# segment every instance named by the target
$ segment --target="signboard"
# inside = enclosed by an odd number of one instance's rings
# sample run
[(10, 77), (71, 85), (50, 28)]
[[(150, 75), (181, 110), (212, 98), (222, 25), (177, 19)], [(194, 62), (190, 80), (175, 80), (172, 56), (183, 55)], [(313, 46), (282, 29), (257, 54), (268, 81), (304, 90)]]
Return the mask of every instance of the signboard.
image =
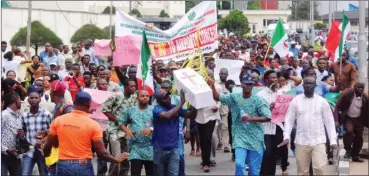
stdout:
[[(145, 30), (153, 59), (156, 60), (163, 60), (165, 63), (171, 60), (180, 61), (185, 59), (194, 52), (196, 48), (201, 48), (203, 53), (208, 53), (213, 51), (218, 48), (217, 41), (218, 37), (217, 32), (217, 24), (216, 1), (205, 1), (200, 3), (193, 8), (174, 25), (174, 26), (167, 30), (161, 30), (146, 23), (138, 20), (124, 12), (116, 10), (115, 36), (123, 36), (130, 35), (142, 37), (142, 31)], [(200, 40), (197, 40), (197, 35), (199, 35)]]
[(278, 95), (275, 101), (275, 105), (272, 111), (272, 119), (271, 121), (276, 124), (277, 124), (280, 126), (284, 126), (279, 124), (283, 122), (284, 122), (287, 111), (290, 103), (295, 96), (293, 95)]

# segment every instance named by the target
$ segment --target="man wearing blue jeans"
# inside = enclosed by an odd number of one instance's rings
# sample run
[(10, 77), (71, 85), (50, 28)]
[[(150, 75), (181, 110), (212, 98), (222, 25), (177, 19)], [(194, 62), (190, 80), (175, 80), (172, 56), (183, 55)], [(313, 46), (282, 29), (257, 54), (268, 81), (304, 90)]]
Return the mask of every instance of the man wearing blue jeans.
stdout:
[(153, 132), (152, 141), (154, 149), (154, 171), (156, 176), (173, 175), (179, 175), (179, 165), (180, 159), (178, 150), (179, 138), (179, 117), (181, 116), (185, 118), (196, 117), (196, 112), (197, 112), (194, 108), (190, 107), (191, 111), (187, 111), (182, 108), (185, 102), (184, 92), (181, 92), (181, 99), (180, 103), (176, 106), (171, 103), (170, 93), (162, 89), (155, 92), (155, 97), (158, 104), (154, 107), (153, 112), (153, 122), (154, 128)]
[(232, 93), (219, 95), (212, 81), (208, 81), (209, 84), (213, 92), (213, 97), (215, 101), (219, 101), (223, 104), (231, 107), (232, 115), (232, 136), (233, 142), (232, 146), (235, 150), (235, 160), (236, 166), (235, 175), (245, 175), (245, 165), (246, 159), (249, 166), (249, 171), (248, 175), (260, 175), (260, 170), (263, 157), (264, 145), (264, 125), (260, 122), (265, 122), (270, 121), (271, 113), (269, 106), (263, 98), (252, 94), (252, 89), (254, 85), (254, 82), (250, 75), (244, 75), (241, 80), (243, 92), (241, 93)]

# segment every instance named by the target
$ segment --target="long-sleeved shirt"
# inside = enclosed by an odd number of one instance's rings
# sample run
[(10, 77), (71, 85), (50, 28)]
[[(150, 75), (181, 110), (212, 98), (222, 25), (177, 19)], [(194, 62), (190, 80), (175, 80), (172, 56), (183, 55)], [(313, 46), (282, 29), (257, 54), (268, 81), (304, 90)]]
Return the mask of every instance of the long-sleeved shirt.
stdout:
[[(270, 106), (271, 103), (275, 102), (275, 100), (277, 96), (283, 94), (280, 92), (273, 92), (270, 88), (266, 87), (264, 87), (261, 91), (257, 93), (257, 95), (263, 98), (267, 103)], [(276, 124), (272, 122), (265, 122), (264, 124), (263, 122), (264, 128), (264, 134), (267, 135), (275, 135), (276, 131)]]
[[(224, 105), (220, 105), (219, 111), (221, 116), (227, 116), (229, 112), (229, 110), (228, 106)], [(231, 92), (226, 88), (225, 83), (224, 83), (220, 81), (218, 82), (217, 83), (217, 84), (220, 88), (221, 86), (221, 93), (223, 94), (227, 94)]]
[(336, 144), (337, 134), (336, 135), (335, 124), (333, 114), (327, 101), (319, 95), (315, 94), (310, 99), (303, 94), (296, 96), (291, 102), (287, 111), (285, 122), (284, 139), (290, 139), (291, 131), (293, 127), (295, 119), (297, 122), (295, 143), (301, 145), (314, 146), (318, 144), (326, 143), (326, 137), (325, 128), (327, 131), (329, 140), (331, 145)]
[[(346, 88), (351, 88), (356, 84), (358, 77), (357, 71), (355, 67), (352, 63), (348, 62), (342, 64), (342, 71), (341, 90), (348, 89)], [(331, 64), (331, 73), (332, 71), (335, 75), (336, 83), (340, 72), (340, 66), (339, 62), (336, 62)]]
[(8, 108), (1, 112), (1, 151), (2, 153), (7, 155), (7, 150), (10, 149), (15, 149), (16, 147), (16, 142), (17, 130), (21, 130), (22, 128), (22, 118), (19, 112), (13, 111), (12, 109)]

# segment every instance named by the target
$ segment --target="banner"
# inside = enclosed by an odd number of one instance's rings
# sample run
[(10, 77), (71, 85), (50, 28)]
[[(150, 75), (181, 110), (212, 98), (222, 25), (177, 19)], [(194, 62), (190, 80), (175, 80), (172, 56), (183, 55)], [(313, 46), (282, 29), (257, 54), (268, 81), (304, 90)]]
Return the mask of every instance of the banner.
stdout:
[(90, 118), (98, 120), (108, 120), (108, 117), (103, 114), (101, 110), (101, 107), (104, 102), (110, 97), (114, 95), (119, 93), (120, 92), (115, 92), (103, 91), (95, 89), (90, 89), (86, 88), (82, 91), (84, 91), (90, 94), (92, 98), (91, 108), (92, 112), (93, 113), (89, 114)]
[(126, 35), (128, 36), (119, 37), (115, 36), (115, 50), (113, 53), (113, 65), (116, 66), (131, 65), (131, 64), (135, 65), (139, 63), (140, 57), (141, 45), (142, 41), (142, 37), (138, 36)]
[(110, 44), (111, 40), (109, 39), (104, 39), (100, 40), (96, 39), (94, 43), (94, 49), (93, 54), (96, 56), (110, 56), (111, 54)]
[(231, 80), (235, 81), (236, 85), (241, 85), (239, 80), (240, 70), (241, 70), (243, 65), (244, 65), (244, 61), (240, 60), (219, 59), (218, 59), (215, 59), (215, 64), (216, 66), (214, 70), (214, 76), (217, 81), (219, 81), (220, 80), (219, 75), (220, 69), (225, 68), (228, 70), (228, 76), (227, 80), (231, 79)]
[(271, 122), (272, 122), (282, 127), (283, 127), (282, 122), (284, 122), (287, 111), (290, 103), (295, 96), (293, 95), (278, 95), (275, 101), (275, 105), (272, 111), (272, 118)]
[[(180, 61), (185, 59), (194, 52), (197, 47), (201, 47), (203, 53), (208, 53), (217, 49), (217, 41), (218, 37), (217, 32), (217, 24), (216, 1), (205, 1), (200, 3), (187, 12), (187, 14), (180, 19), (174, 26), (167, 30), (162, 30), (144, 22), (138, 20), (124, 12), (117, 10), (116, 15), (115, 36), (125, 36), (129, 35), (141, 37), (143, 29), (144, 31), (145, 29), (153, 60), (163, 60), (165, 63), (171, 60)], [(200, 42), (196, 42), (196, 32), (200, 32)]]

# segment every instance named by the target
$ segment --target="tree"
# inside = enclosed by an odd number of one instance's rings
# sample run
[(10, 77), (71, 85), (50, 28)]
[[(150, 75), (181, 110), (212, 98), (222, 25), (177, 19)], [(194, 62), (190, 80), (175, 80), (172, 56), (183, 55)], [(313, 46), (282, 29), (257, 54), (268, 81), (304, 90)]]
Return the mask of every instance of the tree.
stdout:
[[(292, 3), (289, 7), (291, 10), (291, 14), (289, 17), (289, 19), (294, 20), (309, 20), (310, 18), (310, 1), (292, 1)], [(319, 6), (319, 2), (315, 1), (314, 2), (314, 17), (315, 19), (318, 18), (318, 14), (317, 7)]]
[[(110, 35), (110, 26), (107, 26), (103, 28), (103, 30), (106, 34)], [(116, 37), (115, 36), (115, 25), (112, 25), (112, 38)]]
[(236, 34), (237, 35), (242, 35), (248, 33), (250, 30), (247, 17), (241, 12), (243, 11), (236, 10), (232, 10), (227, 16), (219, 20), (218, 21), (218, 28), (221, 29), (226, 29), (230, 32), (232, 32)]
[(185, 13), (189, 12), (188, 11), (199, 3), (200, 3), (200, 0), (187, 0), (189, 1), (185, 1)]
[[(33, 21), (31, 24), (31, 31), (30, 46), (35, 49), (35, 53), (38, 53), (38, 47), (43, 45), (48, 42), (53, 46), (55, 47), (63, 43), (61, 39), (51, 30), (43, 25), (41, 22), (37, 21)], [(20, 29), (19, 30), (12, 38), (10, 42), (11, 45), (24, 46), (26, 45), (27, 31), (27, 26)]]
[(254, 0), (252, 1), (248, 1), (247, 4), (247, 9), (250, 10), (257, 10), (261, 8), (261, 5), (259, 0)]
[(74, 43), (80, 42), (83, 41), (90, 39), (92, 40), (97, 39), (105, 39), (109, 38), (109, 34), (105, 32), (105, 31), (93, 24), (86, 24), (76, 31), (71, 38), (71, 42)]
[(318, 22), (314, 24), (314, 29), (320, 30), (321, 29), (326, 29), (327, 28), (327, 24), (322, 23)]
[(130, 12), (134, 15), (136, 15), (136, 17), (141, 18), (142, 16), (139, 10), (137, 9), (132, 9), (132, 12)]
[[(108, 6), (103, 10), (102, 14), (110, 14), (111, 7), (109, 6)], [(117, 13), (116, 12), (116, 7), (112, 6), (112, 10), (113, 8), (112, 13), (113, 14)]]
[(159, 16), (159, 17), (163, 18), (168, 17), (169, 19), (170, 16), (163, 10), (161, 10)]

